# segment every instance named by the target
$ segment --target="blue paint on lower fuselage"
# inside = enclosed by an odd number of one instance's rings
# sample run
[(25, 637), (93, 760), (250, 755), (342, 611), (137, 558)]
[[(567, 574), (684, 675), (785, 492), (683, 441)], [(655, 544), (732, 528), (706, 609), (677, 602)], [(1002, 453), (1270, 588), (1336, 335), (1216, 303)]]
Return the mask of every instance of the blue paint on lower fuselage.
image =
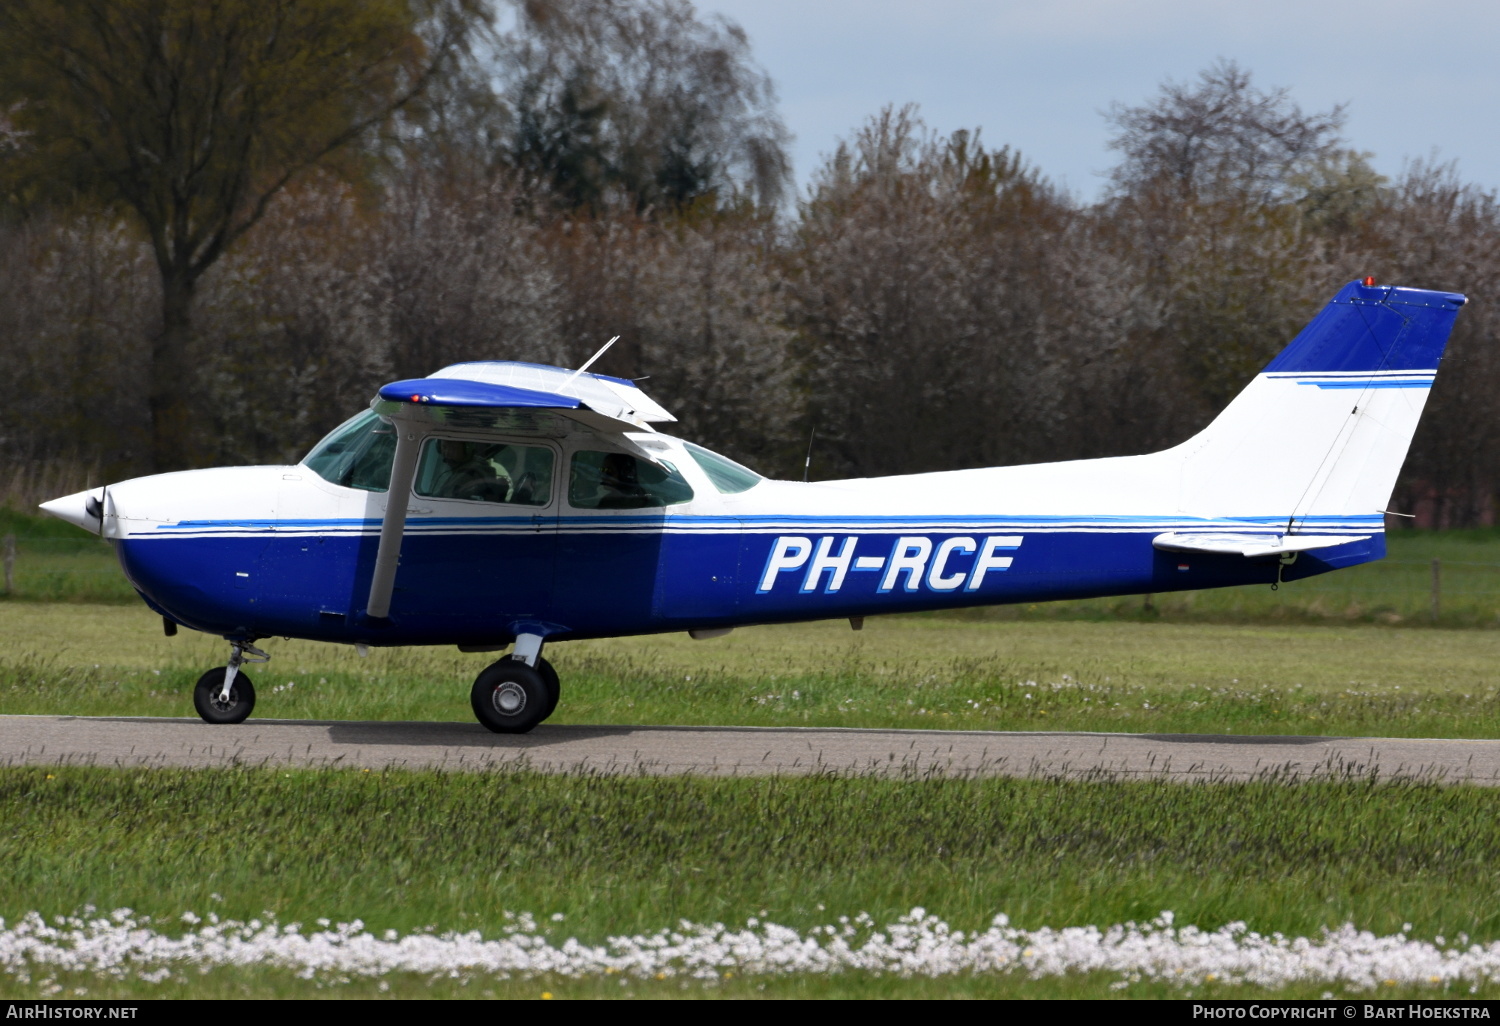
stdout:
[[(561, 532), (546, 526), (526, 533), (407, 535), (388, 620), (371, 622), (363, 613), (378, 540), (373, 534), (291, 537), (268, 533), (229, 537), (163, 537), (116, 542), (126, 574), (151, 607), (195, 630), (231, 637), (287, 636), (335, 642), (393, 645), (506, 643), (513, 624), (536, 621), (559, 625), (553, 639), (606, 637), (700, 628), (1219, 587), (1276, 581), (1277, 559), (1158, 551), (1150, 545), (1155, 531), (1053, 531), (1005, 529), (1024, 537), (1008, 570), (987, 572), (976, 590), (935, 591), (925, 583), (880, 593), (881, 573), (849, 571), (836, 591), (828, 592), (829, 573), (808, 593), (802, 572), (782, 572), (767, 593), (757, 592), (777, 534), (726, 531), (700, 534), (636, 531)], [(1383, 533), (1370, 538), (1302, 555), (1282, 572), (1288, 582), (1383, 557)], [(855, 535), (857, 555), (889, 555), (896, 535), (812, 530), (803, 533), (834, 538), (830, 551), (842, 551), (843, 539)], [(907, 533), (929, 538), (935, 550), (947, 538), (977, 536), (977, 531), (923, 531), (913, 524)], [(945, 570), (966, 574), (974, 557), (956, 549)]]

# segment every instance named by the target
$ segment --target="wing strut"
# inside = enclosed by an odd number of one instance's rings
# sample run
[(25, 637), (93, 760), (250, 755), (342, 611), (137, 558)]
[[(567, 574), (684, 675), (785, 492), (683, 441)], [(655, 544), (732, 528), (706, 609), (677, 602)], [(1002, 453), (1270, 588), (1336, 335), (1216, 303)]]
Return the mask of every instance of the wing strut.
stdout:
[(399, 418), (392, 421), (393, 429), (397, 431), (397, 442), (387, 494), (387, 505), (383, 521), (366, 610), (369, 618), (383, 619), (388, 616), (404, 530), (408, 502), (416, 469), (421, 433), (403, 425)]

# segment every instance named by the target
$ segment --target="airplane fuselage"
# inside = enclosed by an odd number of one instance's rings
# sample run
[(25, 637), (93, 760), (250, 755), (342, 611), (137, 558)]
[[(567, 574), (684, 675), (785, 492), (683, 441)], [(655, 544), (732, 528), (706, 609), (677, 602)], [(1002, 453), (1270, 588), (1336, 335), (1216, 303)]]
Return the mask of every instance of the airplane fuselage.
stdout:
[(1353, 539), (1283, 565), (1275, 558), (1162, 551), (1152, 540), (1172, 530), (1230, 529), (1273, 535), (1286, 529), (1286, 516), (1250, 510), (1241, 516), (1195, 517), (1167, 509), (1111, 514), (1070, 513), (1111, 478), (1134, 480), (1142, 496), (1171, 492), (1152, 486), (1170, 464), (1154, 456), (810, 484), (766, 480), (739, 494), (721, 495), (673, 438), (655, 437), (692, 486), (692, 499), (663, 509), (575, 510), (560, 484), (544, 505), (528, 508), (411, 496), (390, 614), (372, 619), (365, 609), (387, 495), (329, 484), (305, 466), (230, 468), (158, 476), (111, 486), (113, 513), (104, 526), (131, 581), (153, 608), (186, 627), (232, 638), (283, 636), (375, 645), (503, 645), (522, 632), (539, 633), (550, 641), (1189, 589), (1292, 580), (1378, 558), (1385, 554), (1380, 515), (1326, 517), (1298, 524)]

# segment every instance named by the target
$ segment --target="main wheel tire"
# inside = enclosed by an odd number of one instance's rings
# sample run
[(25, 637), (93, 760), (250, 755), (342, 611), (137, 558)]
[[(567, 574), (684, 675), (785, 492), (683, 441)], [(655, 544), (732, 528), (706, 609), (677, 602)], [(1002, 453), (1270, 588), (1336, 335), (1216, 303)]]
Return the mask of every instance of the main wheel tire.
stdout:
[(522, 662), (507, 658), (498, 661), (480, 673), (471, 691), (471, 705), (479, 722), (494, 733), (518, 734), (528, 732), (546, 718), (553, 695), (543, 674)]
[(193, 697), (196, 710), (205, 722), (213, 724), (235, 724), (243, 722), (250, 715), (255, 703), (255, 691), (250, 677), (242, 670), (236, 675), (227, 702), (221, 701), (220, 696), (227, 668), (217, 667), (203, 674), (195, 686)]
[[(555, 710), (560, 699), (560, 679), (554, 667), (545, 657), (538, 656), (536, 668), (541, 674), (548, 689), (548, 699), (542, 720), (549, 718)], [(506, 659), (519, 662), (514, 655), (505, 657)]]

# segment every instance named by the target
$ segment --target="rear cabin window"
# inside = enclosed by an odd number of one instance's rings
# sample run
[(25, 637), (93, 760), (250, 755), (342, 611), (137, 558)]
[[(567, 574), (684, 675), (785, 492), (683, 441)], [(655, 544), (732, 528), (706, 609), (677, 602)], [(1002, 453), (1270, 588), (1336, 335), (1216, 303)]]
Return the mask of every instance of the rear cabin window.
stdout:
[(347, 421), (318, 443), (302, 463), (319, 476), (333, 484), (374, 492), (387, 492), (396, 443), (395, 427), (383, 421), (372, 411), (365, 411)]
[(540, 507), (549, 504), (552, 488), (554, 454), (550, 448), (509, 443), (493, 443), (447, 438), (432, 438), (425, 443), (414, 484), (416, 494), (426, 497), (470, 500)]
[(653, 464), (622, 453), (580, 451), (573, 454), (569, 482), (569, 503), (577, 509), (628, 509), (662, 507), (690, 501), (693, 496), (692, 488), (671, 463)]

